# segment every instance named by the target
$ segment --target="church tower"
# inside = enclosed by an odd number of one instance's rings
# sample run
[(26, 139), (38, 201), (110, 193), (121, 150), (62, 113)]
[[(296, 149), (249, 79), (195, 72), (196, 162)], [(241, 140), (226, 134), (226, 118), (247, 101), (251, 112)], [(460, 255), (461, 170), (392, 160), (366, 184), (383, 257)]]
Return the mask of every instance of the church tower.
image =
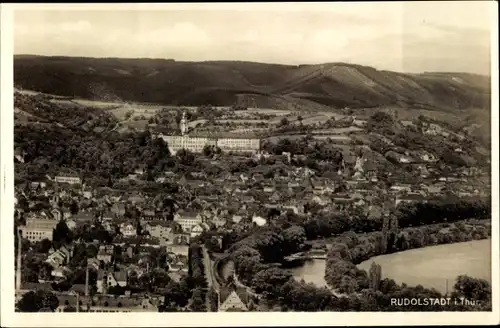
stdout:
[(358, 156), (356, 160), (356, 161), (354, 169), (357, 172), (363, 173), (364, 171), (363, 165), (364, 163), (363, 157), (359, 156)]
[(181, 134), (184, 135), (187, 133), (187, 122), (186, 113), (184, 110), (183, 115), (180, 124)]

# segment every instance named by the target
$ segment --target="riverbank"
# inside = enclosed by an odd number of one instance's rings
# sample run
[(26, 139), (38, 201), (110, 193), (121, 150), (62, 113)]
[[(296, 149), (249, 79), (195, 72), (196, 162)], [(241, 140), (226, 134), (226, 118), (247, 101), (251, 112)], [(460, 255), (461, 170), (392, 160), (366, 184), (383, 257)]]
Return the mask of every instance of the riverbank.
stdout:
[[(478, 310), (464, 305), (454, 305), (443, 307), (425, 307), (417, 305), (406, 308), (394, 308), (391, 304), (391, 298), (405, 296), (417, 298), (428, 298), (443, 297), (441, 293), (421, 286), (409, 287), (405, 284), (399, 285), (393, 280), (370, 275), (366, 271), (358, 269), (356, 265), (375, 256), (415, 248), (421, 248), (427, 245), (452, 243), (469, 240), (487, 239), (490, 235), (491, 227), (491, 220), (467, 220), (412, 228), (398, 229), (396, 223), (389, 224), (381, 231), (357, 234), (351, 231), (329, 239), (333, 243), (329, 249), (325, 269), (325, 279), (330, 287), (321, 287), (293, 279), (289, 269), (276, 265), (290, 254), (297, 254), (290, 249), (302, 250), (305, 240), (303, 231), (298, 227), (290, 228), (286, 233), (278, 231), (267, 231), (256, 233), (233, 245), (227, 254), (234, 265), (234, 272), (240, 282), (252, 290), (262, 295), (261, 299), (271, 307), (280, 311), (457, 311)], [(487, 310), (491, 308), (491, 288), (488, 282), (472, 279), (473, 284), (484, 286), (480, 310)], [(469, 277), (462, 277), (456, 281), (460, 284), (470, 281)], [(327, 278), (338, 278), (338, 281), (328, 281)], [(283, 251), (283, 246), (287, 247), (288, 251)]]
[(358, 269), (357, 265), (376, 256), (394, 253), (411, 249), (417, 249), (440, 244), (452, 244), (467, 241), (488, 239), (491, 235), (491, 220), (469, 220), (449, 224), (445, 223), (398, 230), (386, 233), (380, 232), (365, 234), (358, 234), (348, 233), (335, 238), (327, 257), (325, 272), (325, 282), (341, 293), (354, 293), (370, 287), (371, 280), (366, 270)]
[(486, 280), (491, 283), (491, 239), (486, 239), (457, 243), (425, 247), (386, 255), (377, 256), (361, 263), (357, 267), (362, 270), (369, 272), (372, 262), (380, 265), (382, 269), (382, 279), (387, 278), (392, 279), (399, 284), (405, 283), (411, 286), (421, 285), (438, 290), (442, 295), (452, 292), (453, 284), (457, 276), (465, 273), (469, 276)]

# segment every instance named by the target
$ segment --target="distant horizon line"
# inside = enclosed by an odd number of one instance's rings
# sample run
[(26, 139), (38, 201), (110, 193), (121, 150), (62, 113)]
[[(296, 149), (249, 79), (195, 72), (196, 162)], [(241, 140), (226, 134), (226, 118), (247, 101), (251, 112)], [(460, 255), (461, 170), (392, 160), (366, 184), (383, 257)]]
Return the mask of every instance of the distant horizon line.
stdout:
[(149, 60), (191, 63), (222, 62), (231, 62), (250, 63), (267, 65), (284, 66), (294, 67), (307, 66), (334, 65), (347, 65), (367, 67), (383, 72), (392, 72), (404, 74), (464, 74), (482, 76), (491, 78), (491, 70), (489, 74), (480, 73), (475, 73), (460, 71), (433, 71), (411, 72), (393, 70), (383, 69), (379, 69), (374, 66), (363, 64), (352, 63), (339, 61), (337, 62), (324, 62), (304, 64), (291, 64), (243, 60), (228, 60), (230, 59), (222, 60), (180, 60), (173, 58), (136, 57), (120, 57), (112, 56), (108, 57), (90, 56), (51, 55), (30, 54), (13, 54), (13, 57), (35, 57), (58, 58), (92, 59), (104, 60), (109, 59), (132, 60)]

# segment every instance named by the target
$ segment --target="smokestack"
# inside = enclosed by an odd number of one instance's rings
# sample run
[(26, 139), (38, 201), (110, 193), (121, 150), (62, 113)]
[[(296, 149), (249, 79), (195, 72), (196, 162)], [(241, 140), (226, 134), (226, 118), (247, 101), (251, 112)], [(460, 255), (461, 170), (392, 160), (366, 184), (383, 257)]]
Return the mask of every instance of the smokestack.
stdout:
[(88, 262), (86, 268), (85, 285), (85, 297), (88, 298), (89, 293), (88, 289), (89, 283), (89, 275)]
[(21, 289), (21, 275), (22, 255), (22, 237), (20, 229), (18, 227), (17, 231), (18, 239), (18, 249), (17, 260), (16, 279), (16, 292), (19, 292)]

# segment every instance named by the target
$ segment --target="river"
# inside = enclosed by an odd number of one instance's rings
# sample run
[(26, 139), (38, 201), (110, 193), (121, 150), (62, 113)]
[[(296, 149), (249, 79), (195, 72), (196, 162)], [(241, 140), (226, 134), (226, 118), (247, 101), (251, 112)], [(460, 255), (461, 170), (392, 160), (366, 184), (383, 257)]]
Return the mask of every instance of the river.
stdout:
[[(448, 287), (451, 292), (457, 275), (466, 274), (475, 278), (485, 279), (491, 282), (491, 239), (460, 243), (434, 246), (374, 257), (357, 266), (368, 271), (373, 261), (382, 266), (382, 276), (391, 278), (400, 284), (404, 282), (410, 286), (422, 285), (427, 288), (434, 288), (442, 293), (446, 293), (446, 282), (448, 278)], [(312, 260), (306, 262), (303, 266), (292, 269), (292, 273), (297, 280), (303, 279), (307, 282), (311, 282), (319, 286), (325, 286), (324, 274), (325, 270), (325, 260)]]

